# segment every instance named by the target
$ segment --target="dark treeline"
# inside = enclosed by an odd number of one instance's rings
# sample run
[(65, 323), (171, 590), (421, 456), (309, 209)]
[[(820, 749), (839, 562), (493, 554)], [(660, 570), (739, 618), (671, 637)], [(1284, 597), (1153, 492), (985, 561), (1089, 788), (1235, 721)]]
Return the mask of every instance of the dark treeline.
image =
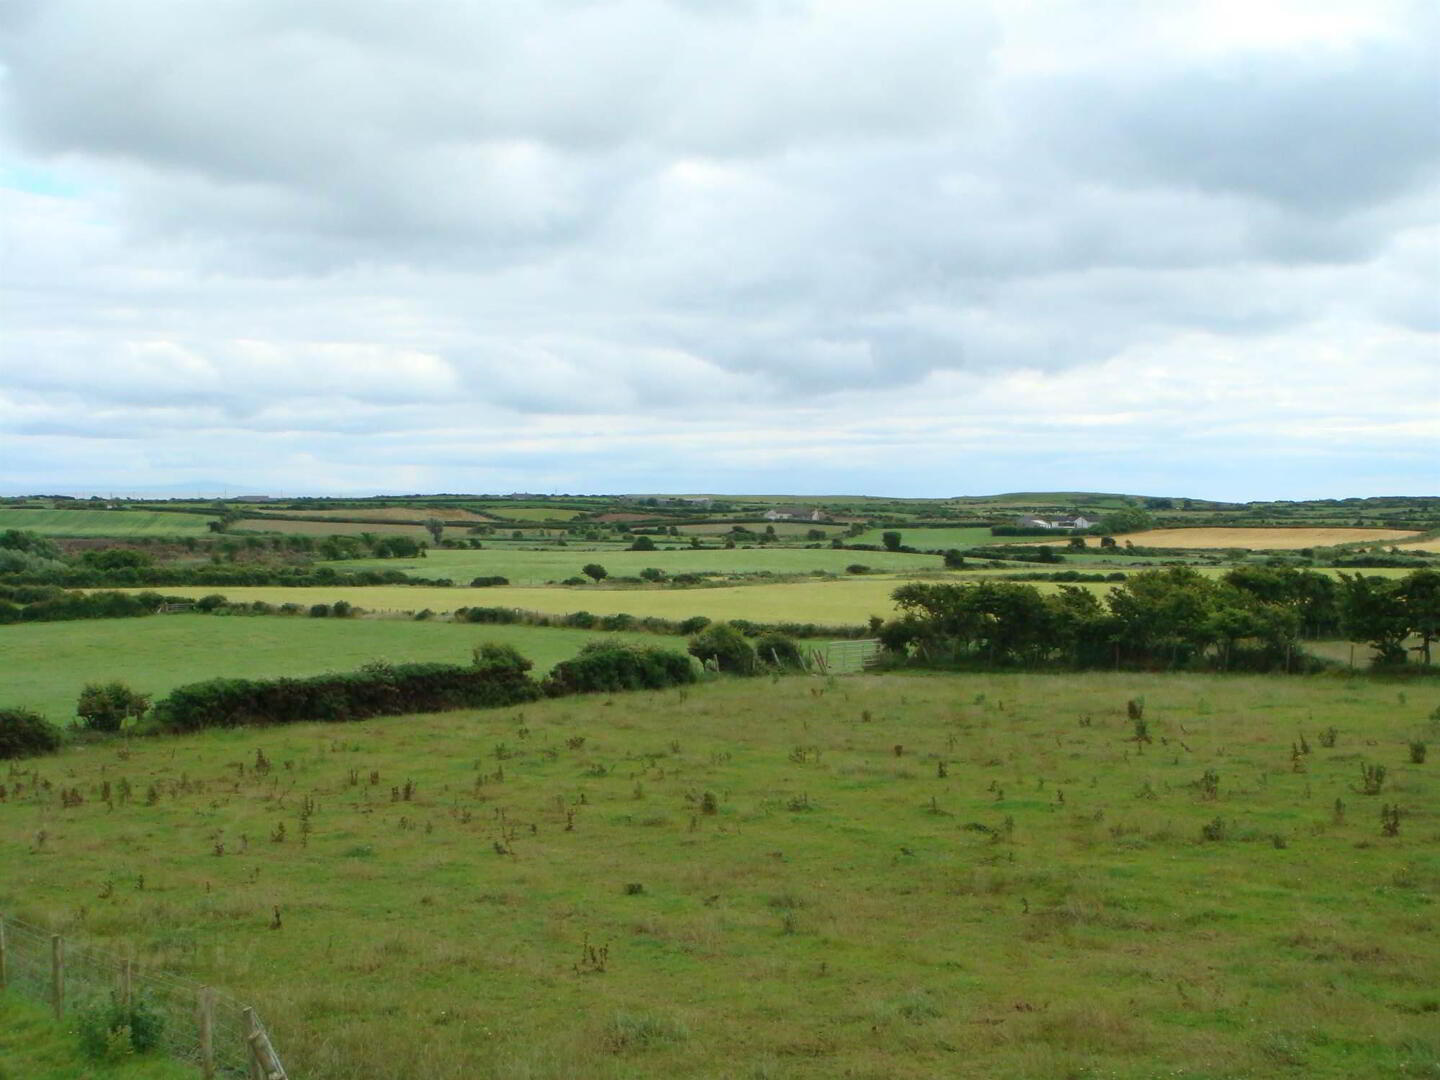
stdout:
[(91, 565), (58, 566), (52, 569), (23, 571), (4, 575), (4, 583), (15, 585), (52, 585), (68, 588), (142, 588), (196, 586), (288, 586), (295, 587), (376, 585), (453, 586), (453, 580), (412, 578), (399, 571), (375, 570), (340, 572), (330, 567), (277, 566), (260, 564), (231, 564), (187, 566), (172, 565), (154, 566), (99, 567)]
[(1343, 636), (1375, 648), (1377, 665), (1401, 665), (1407, 660), (1406, 640), (1419, 637), (1417, 652), (1428, 665), (1432, 640), (1440, 635), (1440, 572), (1424, 570), (1399, 579), (1342, 575), (1339, 580), (1308, 570), (1266, 567), (1237, 568), (1218, 580), (1181, 566), (1134, 574), (1103, 599), (1079, 587), (1063, 586), (1057, 594), (1044, 595), (1030, 585), (997, 581), (963, 585), (908, 584), (893, 594), (902, 616), (883, 625), (878, 634), (889, 653), (932, 664), (976, 664), (1019, 667), (1064, 666), (1076, 668), (1128, 667), (1145, 669), (1296, 670), (1301, 640)]
[[(629, 631), (681, 636), (695, 634), (713, 624), (707, 616), (693, 616), (683, 620), (673, 620), (655, 616), (637, 616), (621, 613), (598, 615), (585, 611), (557, 614), (506, 607), (461, 607), (454, 612), (453, 619), (458, 622), (509, 624), (605, 631)], [(874, 632), (874, 627), (858, 625), (832, 626), (810, 623), (763, 623), (736, 618), (728, 623), (748, 637), (778, 634), (795, 638), (862, 638)]]
[(70, 592), (55, 586), (0, 586), (0, 624), (29, 622), (138, 617), (154, 614), (166, 603), (191, 603), (187, 598), (171, 597), (151, 592), (134, 594), (115, 592)]

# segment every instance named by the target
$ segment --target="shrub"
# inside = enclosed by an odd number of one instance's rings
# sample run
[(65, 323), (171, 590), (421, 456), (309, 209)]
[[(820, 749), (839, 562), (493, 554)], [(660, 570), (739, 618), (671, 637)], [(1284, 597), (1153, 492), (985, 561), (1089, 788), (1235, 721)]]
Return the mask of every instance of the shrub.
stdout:
[(778, 633), (764, 633), (754, 641), (754, 649), (760, 661), (783, 670), (803, 670), (805, 666), (800, 649), (793, 639)]
[(313, 618), (321, 618), (330, 616), (330, 606), (322, 603), (312, 605), (309, 609), (309, 616)]
[(593, 563), (582, 566), (582, 573), (596, 582), (598, 582), (608, 576), (608, 571), (600, 564)]
[(164, 1017), (142, 998), (137, 998), (128, 1004), (123, 1003), (118, 995), (112, 994), (108, 1001), (95, 1002), (77, 1014), (77, 1032), (82, 1052), (93, 1060), (100, 1061), (126, 1057), (133, 1053), (147, 1053), (160, 1047), (164, 1026)]
[(498, 642), (483, 642), (473, 648), (473, 665), (477, 670), (496, 673), (522, 674), (533, 667), (533, 663), (510, 644)]
[(482, 576), (473, 578), (470, 582), (470, 587), (492, 587), (509, 585), (510, 583), (506, 577), (496, 575), (494, 576)]
[(549, 696), (560, 696), (568, 694), (662, 688), (697, 681), (694, 666), (687, 656), (670, 650), (600, 641), (588, 644), (573, 659), (557, 664), (543, 686)]
[(729, 623), (711, 624), (689, 640), (688, 651), (703, 662), (713, 662), (720, 670), (743, 675), (756, 674), (757, 660), (755, 651), (740, 629)]
[(140, 719), (149, 708), (151, 698), (131, 690), (123, 681), (114, 681), (104, 684), (89, 683), (83, 688), (77, 703), (76, 714), (91, 731), (118, 732), (127, 718)]
[(688, 636), (698, 633), (711, 624), (711, 618), (704, 616), (692, 616), (679, 623), (677, 629), (680, 634)]
[(867, 565), (861, 564), (851, 564), (846, 567), (846, 572), (853, 575), (861, 575), (869, 573), (870, 569)]
[(226, 598), (220, 594), (209, 594), (195, 601), (195, 605), (196, 610), (207, 613), (215, 611), (226, 603)]
[(24, 757), (51, 753), (59, 749), (61, 742), (59, 729), (47, 721), (38, 713), (26, 708), (0, 709), (0, 759)]

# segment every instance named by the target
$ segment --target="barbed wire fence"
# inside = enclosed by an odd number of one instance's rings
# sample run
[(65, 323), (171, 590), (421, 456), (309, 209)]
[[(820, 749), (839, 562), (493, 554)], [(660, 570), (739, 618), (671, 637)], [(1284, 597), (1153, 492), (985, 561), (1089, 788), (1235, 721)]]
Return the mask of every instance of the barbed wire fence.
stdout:
[(155, 1018), (156, 1051), (194, 1066), (206, 1080), (288, 1080), (288, 1076), (253, 1008), (194, 981), (137, 966), (131, 959), (96, 947), (71, 942), (59, 935), (6, 916), (0, 916), (0, 988), (48, 1004), (57, 1019), (98, 1006), (118, 1005), (123, 1015)]

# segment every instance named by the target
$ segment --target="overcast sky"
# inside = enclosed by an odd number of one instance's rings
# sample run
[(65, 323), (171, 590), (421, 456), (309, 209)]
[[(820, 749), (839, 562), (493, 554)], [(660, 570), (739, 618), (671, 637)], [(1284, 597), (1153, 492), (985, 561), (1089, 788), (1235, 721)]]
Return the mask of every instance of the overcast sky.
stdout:
[(1440, 493), (1440, 4), (1427, 0), (461, 0), (0, 0), (0, 492), (697, 491), (943, 495), (1070, 488), (1241, 499)]

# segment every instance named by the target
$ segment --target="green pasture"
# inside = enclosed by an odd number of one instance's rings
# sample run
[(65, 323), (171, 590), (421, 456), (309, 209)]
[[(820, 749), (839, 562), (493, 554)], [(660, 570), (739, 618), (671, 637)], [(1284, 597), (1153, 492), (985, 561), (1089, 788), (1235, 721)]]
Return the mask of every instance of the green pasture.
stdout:
[(0, 531), (11, 529), (25, 530), (56, 537), (111, 537), (124, 538), (140, 536), (156, 537), (198, 535), (207, 534), (210, 518), (197, 514), (151, 511), (59, 510), (0, 508)]
[[(0, 673), (0, 707), (25, 706), (35, 708), (56, 722), (67, 723), (73, 718), (76, 699), (86, 682), (122, 679), (137, 691), (162, 696), (175, 686), (217, 676), (242, 677), (299, 676), (354, 669), (369, 661), (469, 663), (473, 646), (483, 641), (510, 642), (535, 662), (537, 675), (573, 655), (600, 633), (580, 630), (386, 619), (179, 614), (141, 618), (0, 625), (0, 656), (4, 656), (4, 671)], [(647, 634), (605, 633), (604, 639), (669, 645), (683, 649), (682, 639)]]
[(558, 521), (568, 521), (581, 515), (582, 511), (571, 509), (556, 508), (552, 509), (533, 507), (508, 507), (503, 504), (490, 504), (485, 507), (486, 513), (499, 518), (531, 522)]
[(872, 529), (847, 542), (879, 545), (883, 544), (883, 533), (892, 531), (901, 533), (901, 544), (924, 550), (935, 550), (962, 549), (1003, 543), (1016, 538), (993, 537), (988, 528), (965, 527), (961, 528), (908, 528), (903, 525)]
[(671, 575), (694, 572), (802, 574), (817, 570), (843, 574), (848, 565), (863, 564), (880, 571), (931, 570), (940, 568), (940, 561), (934, 556), (881, 552), (856, 552), (823, 548), (809, 549), (757, 547), (695, 549), (681, 547), (665, 550), (662, 542), (661, 549), (653, 552), (612, 550), (601, 553), (572, 547), (528, 551), (512, 549), (434, 550), (425, 558), (412, 560), (382, 559), (353, 560), (331, 563), (338, 570), (395, 569), (417, 577), (452, 579), (461, 584), (479, 576), (503, 576), (516, 584), (536, 584), (579, 576), (584, 565), (594, 562), (603, 565), (611, 576), (637, 576), (643, 569), (656, 567)]
[[(1440, 1073), (1437, 763), (1411, 764), (1409, 741), (1440, 741), (1435, 684), (1353, 680), (1101, 674), (730, 679), (681, 690), (557, 700), (500, 710), (201, 734), (77, 747), (10, 772), (0, 820), (0, 909), (77, 939), (133, 951), (141, 963), (211, 984), (258, 1007), (293, 1075), (315, 1080), (838, 1077), (1153, 1080), (1401, 1080)], [(1362, 766), (1387, 768), (1377, 795), (1362, 794)], [(1400, 806), (1398, 835), (1383, 835), (1381, 807)], [(1126, 713), (1129, 701), (1143, 708), (1147, 743)]]

